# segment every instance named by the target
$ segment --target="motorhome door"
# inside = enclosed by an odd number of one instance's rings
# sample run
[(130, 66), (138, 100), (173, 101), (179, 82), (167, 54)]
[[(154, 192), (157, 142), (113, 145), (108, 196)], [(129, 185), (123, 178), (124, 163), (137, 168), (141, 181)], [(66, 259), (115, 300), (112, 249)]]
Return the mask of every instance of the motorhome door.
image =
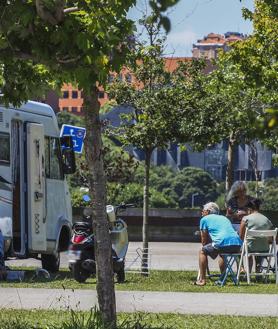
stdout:
[(46, 251), (47, 246), (46, 241), (46, 216), (45, 201), (46, 197), (45, 184), (45, 166), (44, 129), (43, 125), (34, 123), (28, 123), (26, 129), (27, 127), (27, 180), (28, 202), (28, 241), (29, 251), (34, 252)]

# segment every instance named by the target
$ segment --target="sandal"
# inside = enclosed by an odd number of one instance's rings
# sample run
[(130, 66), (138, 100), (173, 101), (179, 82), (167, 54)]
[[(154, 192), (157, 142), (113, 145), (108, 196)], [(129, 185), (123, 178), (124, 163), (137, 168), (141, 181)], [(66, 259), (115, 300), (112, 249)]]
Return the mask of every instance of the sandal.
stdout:
[(204, 281), (200, 281), (198, 280), (194, 282), (194, 285), (201, 286), (205, 286), (206, 284), (206, 282)]

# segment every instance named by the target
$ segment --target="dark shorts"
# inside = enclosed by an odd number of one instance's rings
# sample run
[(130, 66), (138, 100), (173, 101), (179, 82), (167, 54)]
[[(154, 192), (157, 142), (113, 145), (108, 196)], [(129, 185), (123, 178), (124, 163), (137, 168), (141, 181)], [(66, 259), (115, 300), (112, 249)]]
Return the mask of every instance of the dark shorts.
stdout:
[(220, 248), (215, 248), (211, 243), (202, 247), (202, 249), (205, 254), (206, 255), (210, 256), (213, 259), (215, 259), (219, 254), (224, 253), (240, 253), (241, 246), (236, 245), (236, 246), (233, 245)]

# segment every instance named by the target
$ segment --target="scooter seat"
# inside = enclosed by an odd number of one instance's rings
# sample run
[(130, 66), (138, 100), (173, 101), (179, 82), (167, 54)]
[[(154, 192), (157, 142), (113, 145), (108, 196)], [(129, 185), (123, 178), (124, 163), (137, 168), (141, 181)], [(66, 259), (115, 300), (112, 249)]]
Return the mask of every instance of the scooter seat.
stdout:
[(92, 224), (87, 222), (75, 222), (73, 225), (73, 230), (82, 231), (92, 230)]

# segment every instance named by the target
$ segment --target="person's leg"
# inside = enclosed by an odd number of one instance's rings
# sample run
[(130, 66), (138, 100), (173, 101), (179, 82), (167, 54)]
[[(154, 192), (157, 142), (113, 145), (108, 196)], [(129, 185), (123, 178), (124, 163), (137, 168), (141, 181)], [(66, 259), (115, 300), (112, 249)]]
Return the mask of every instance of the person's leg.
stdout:
[(225, 265), (224, 260), (222, 256), (219, 256), (218, 265), (219, 263), (220, 272), (221, 274), (224, 273), (225, 269)]
[(207, 256), (203, 250), (200, 250), (199, 255), (199, 265), (200, 273), (199, 282), (205, 284), (206, 268), (207, 270), (208, 263)]
[(203, 246), (199, 253), (199, 268), (200, 272), (199, 279), (195, 284), (202, 286), (206, 284), (206, 271), (208, 267), (208, 261), (207, 257), (209, 256), (213, 259), (217, 258), (218, 252), (212, 245), (213, 244), (208, 244), (204, 246)]
[(251, 273), (252, 272), (253, 262), (253, 257), (251, 256), (250, 255), (248, 259), (249, 267), (249, 272)]

